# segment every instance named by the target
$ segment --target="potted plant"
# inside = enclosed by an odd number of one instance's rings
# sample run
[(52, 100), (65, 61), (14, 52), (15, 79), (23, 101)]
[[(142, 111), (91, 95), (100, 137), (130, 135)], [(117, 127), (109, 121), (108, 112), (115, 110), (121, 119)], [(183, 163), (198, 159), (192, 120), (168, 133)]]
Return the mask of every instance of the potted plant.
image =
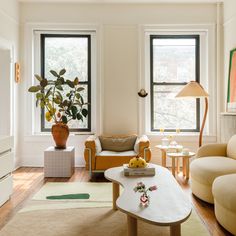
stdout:
[(67, 124), (72, 120), (77, 120), (82, 121), (88, 114), (88, 110), (86, 109), (87, 103), (85, 103), (81, 93), (85, 89), (79, 85), (79, 80), (77, 77), (73, 80), (65, 79), (64, 76), (67, 70), (63, 69), (58, 72), (51, 70), (50, 72), (55, 78), (55, 80), (49, 80), (38, 75), (34, 75), (39, 84), (30, 87), (28, 91), (36, 94), (36, 107), (40, 106), (42, 109), (46, 109), (45, 117), (48, 122), (53, 121), (54, 123), (51, 130), (54, 140), (56, 144), (56, 148), (62, 149), (66, 149), (66, 142), (69, 135), (69, 129)]

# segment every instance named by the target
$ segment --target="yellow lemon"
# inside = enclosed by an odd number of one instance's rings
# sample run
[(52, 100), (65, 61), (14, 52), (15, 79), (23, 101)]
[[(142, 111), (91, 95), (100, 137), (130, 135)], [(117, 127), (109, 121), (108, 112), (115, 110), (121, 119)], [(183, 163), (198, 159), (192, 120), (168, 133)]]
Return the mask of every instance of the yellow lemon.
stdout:
[(49, 113), (51, 112), (46, 112), (45, 117), (48, 122), (50, 122), (52, 118), (51, 114)]

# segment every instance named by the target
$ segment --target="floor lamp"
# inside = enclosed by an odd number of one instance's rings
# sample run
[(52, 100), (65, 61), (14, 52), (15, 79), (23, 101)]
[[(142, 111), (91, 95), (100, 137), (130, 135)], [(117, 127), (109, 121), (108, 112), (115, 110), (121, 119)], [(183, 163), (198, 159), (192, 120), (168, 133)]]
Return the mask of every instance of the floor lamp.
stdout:
[(179, 98), (181, 97), (185, 97), (198, 98), (204, 97), (205, 99), (205, 110), (203, 119), (200, 131), (199, 138), (199, 146), (200, 148), (202, 144), (202, 140), (203, 130), (205, 125), (208, 109), (208, 97), (209, 95), (199, 83), (195, 81), (190, 81), (189, 83), (185, 85), (181, 91), (175, 96)]

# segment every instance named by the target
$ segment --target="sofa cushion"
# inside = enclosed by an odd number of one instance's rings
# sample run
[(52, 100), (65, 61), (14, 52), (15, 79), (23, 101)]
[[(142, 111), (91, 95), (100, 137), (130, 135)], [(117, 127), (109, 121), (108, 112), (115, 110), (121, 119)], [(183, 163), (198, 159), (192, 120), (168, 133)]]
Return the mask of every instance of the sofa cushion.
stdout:
[(134, 145), (137, 138), (137, 136), (135, 135), (132, 135), (128, 136), (99, 136), (100, 142), (101, 142), (102, 150), (106, 150), (118, 152), (134, 150)]
[(227, 156), (232, 158), (235, 159), (236, 159), (236, 135), (235, 135), (231, 137), (227, 145)]
[(132, 151), (123, 151), (121, 152), (107, 151), (106, 150), (101, 152), (96, 156), (135, 156), (137, 155), (136, 152)]
[(236, 174), (229, 174), (231, 175), (226, 175), (216, 178), (213, 184), (213, 188), (212, 189), (213, 195), (216, 201), (229, 210), (232, 211), (236, 212), (236, 190), (235, 186), (236, 180)]
[(190, 166), (191, 177), (195, 180), (202, 184), (208, 185), (212, 185), (212, 184), (216, 177), (228, 174), (236, 173), (236, 161), (233, 159), (225, 157), (214, 157), (210, 156), (212, 157), (206, 157), (197, 159), (192, 162)]

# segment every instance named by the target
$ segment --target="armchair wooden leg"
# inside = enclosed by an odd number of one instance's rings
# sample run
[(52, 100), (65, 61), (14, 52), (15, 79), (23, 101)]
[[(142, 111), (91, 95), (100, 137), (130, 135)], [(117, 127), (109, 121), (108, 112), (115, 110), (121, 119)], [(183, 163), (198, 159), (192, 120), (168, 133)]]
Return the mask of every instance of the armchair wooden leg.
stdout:
[(91, 150), (88, 148), (87, 147), (89, 154), (89, 176), (91, 180), (92, 178), (92, 161)]

